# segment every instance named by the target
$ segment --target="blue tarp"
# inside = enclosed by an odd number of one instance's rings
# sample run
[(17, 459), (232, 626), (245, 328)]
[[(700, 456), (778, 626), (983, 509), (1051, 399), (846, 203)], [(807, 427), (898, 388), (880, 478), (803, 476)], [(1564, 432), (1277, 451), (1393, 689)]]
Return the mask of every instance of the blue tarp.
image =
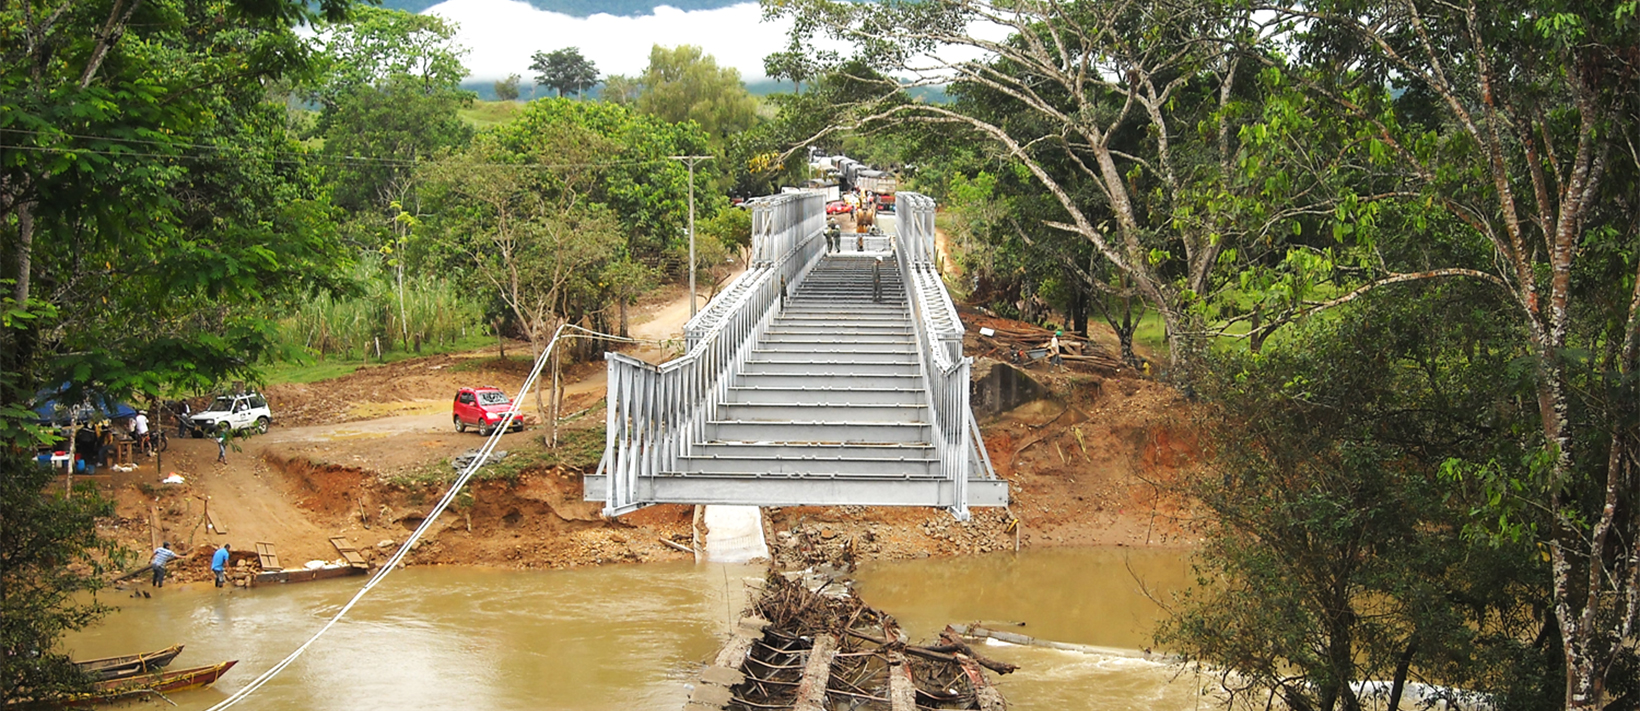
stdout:
[[(58, 412), (58, 395), (70, 389), (70, 384), (66, 382), (54, 390), (50, 389), (40, 391), (35, 398), (35, 406), (32, 408), (41, 424), (50, 424), (55, 421), (66, 423), (68, 418), (67, 411)], [(99, 415), (96, 419), (105, 419), (115, 420), (134, 416), (137, 410), (122, 402), (110, 402), (103, 394), (95, 392), (86, 392), (83, 404), (88, 404)], [(81, 421), (85, 422), (85, 415), (81, 414)]]

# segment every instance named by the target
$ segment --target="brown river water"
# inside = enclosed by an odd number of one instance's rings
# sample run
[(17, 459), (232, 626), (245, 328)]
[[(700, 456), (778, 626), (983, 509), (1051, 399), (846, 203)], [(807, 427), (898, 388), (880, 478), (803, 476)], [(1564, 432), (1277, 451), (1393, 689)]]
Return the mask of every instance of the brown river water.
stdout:
[[(733, 617), (746, 606), (747, 580), (762, 577), (758, 566), (648, 564), (553, 571), (522, 571), (453, 567), (404, 569), (380, 586), (299, 660), (235, 709), (547, 709), (573, 711), (681, 709), (700, 664), (715, 655)], [(895, 615), (914, 639), (927, 640), (949, 622), (1025, 622), (1007, 630), (1064, 642), (1130, 649), (1145, 647), (1161, 608), (1145, 594), (1164, 600), (1188, 581), (1184, 556), (1180, 551), (1088, 548), (870, 564), (858, 572), (858, 588), (868, 604)], [(98, 626), (68, 639), (78, 659), (187, 644), (172, 669), (237, 659), (240, 663), (212, 688), (169, 695), (181, 710), (207, 709), (294, 650), (349, 598), (362, 577), (246, 590), (219, 590), (199, 583), (155, 591), (151, 599), (108, 596), (121, 610)], [(1199, 694), (1196, 679), (1166, 665), (1115, 652), (1092, 654), (1007, 645), (987, 645), (981, 653), (1021, 665), (1021, 671), (997, 679), (1013, 710), (1192, 709), (1209, 706)], [(172, 708), (152, 699), (141, 705)]]

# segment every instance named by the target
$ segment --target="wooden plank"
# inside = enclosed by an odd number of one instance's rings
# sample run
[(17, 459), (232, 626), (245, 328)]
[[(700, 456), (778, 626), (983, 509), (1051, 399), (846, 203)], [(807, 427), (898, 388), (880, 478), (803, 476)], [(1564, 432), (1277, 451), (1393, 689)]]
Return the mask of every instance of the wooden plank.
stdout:
[(284, 570), (276, 552), (274, 544), (267, 542), (257, 542), (255, 545), (260, 565), (263, 571), (272, 572)]
[(312, 569), (306, 569), (270, 571), (261, 572), (254, 576), (251, 581), (252, 586), (280, 583), (296, 583), (367, 574), (366, 570), (347, 566), (337, 566)]
[(161, 544), (157, 510), (157, 506), (150, 505), (149, 527), (151, 540), (151, 550), (157, 550)]
[(916, 691), (910, 667), (903, 652), (893, 651), (888, 653), (889, 671), (889, 695), (891, 711), (916, 711), (915, 696)]
[(209, 500), (205, 500), (205, 516), (208, 530), (212, 530), (219, 535), (228, 533), (228, 529), (219, 520), (215, 518), (214, 514), (209, 507)]
[(807, 661), (802, 678), (797, 689), (796, 702), (792, 711), (825, 711), (825, 701), (831, 670), (831, 664), (836, 654), (836, 637), (826, 634), (816, 636)]
[(960, 653), (954, 655), (969, 681), (974, 691), (979, 708), (983, 711), (1006, 711), (1006, 704), (1001, 694), (993, 687), (985, 676), (983, 670), (973, 658)]
[(355, 548), (343, 537), (332, 537), (328, 540), (350, 567), (363, 568), (368, 568), (368, 564), (359, 551)]
[(762, 630), (769, 625), (768, 621), (753, 615), (741, 619), (735, 627), (732, 636), (715, 658), (713, 665), (704, 669), (697, 685), (684, 707), (685, 711), (720, 711), (729, 705), (733, 697), (731, 688), (744, 680), (745, 676), (741, 669), (755, 641), (762, 636)]

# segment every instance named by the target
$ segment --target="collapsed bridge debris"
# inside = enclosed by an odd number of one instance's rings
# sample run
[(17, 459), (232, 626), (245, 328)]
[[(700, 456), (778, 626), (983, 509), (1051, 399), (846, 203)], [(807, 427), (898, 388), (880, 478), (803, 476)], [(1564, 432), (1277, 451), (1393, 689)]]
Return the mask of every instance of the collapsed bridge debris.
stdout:
[(758, 711), (777, 708), (798, 711), (857, 710), (914, 711), (918, 708), (1003, 710), (1005, 701), (986, 676), (986, 670), (1007, 675), (1018, 667), (977, 654), (949, 627), (934, 645), (911, 645), (893, 617), (864, 604), (851, 588), (825, 578), (812, 589), (800, 575), (771, 571), (746, 616), (712, 666), (705, 670), (684, 711)]

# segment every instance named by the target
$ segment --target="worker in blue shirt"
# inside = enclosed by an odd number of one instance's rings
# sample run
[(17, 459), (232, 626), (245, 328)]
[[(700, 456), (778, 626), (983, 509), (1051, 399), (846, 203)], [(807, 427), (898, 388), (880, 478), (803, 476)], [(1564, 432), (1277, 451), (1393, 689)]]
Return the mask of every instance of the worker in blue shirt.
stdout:
[(230, 553), (230, 544), (224, 543), (213, 555), (211, 563), (211, 569), (215, 577), (215, 586), (219, 588), (223, 587), (225, 582), (225, 567), (229, 561)]
[(160, 548), (155, 549), (151, 561), (152, 579), (151, 584), (156, 587), (162, 587), (166, 573), (166, 565), (179, 556), (172, 550), (169, 543), (165, 541)]

